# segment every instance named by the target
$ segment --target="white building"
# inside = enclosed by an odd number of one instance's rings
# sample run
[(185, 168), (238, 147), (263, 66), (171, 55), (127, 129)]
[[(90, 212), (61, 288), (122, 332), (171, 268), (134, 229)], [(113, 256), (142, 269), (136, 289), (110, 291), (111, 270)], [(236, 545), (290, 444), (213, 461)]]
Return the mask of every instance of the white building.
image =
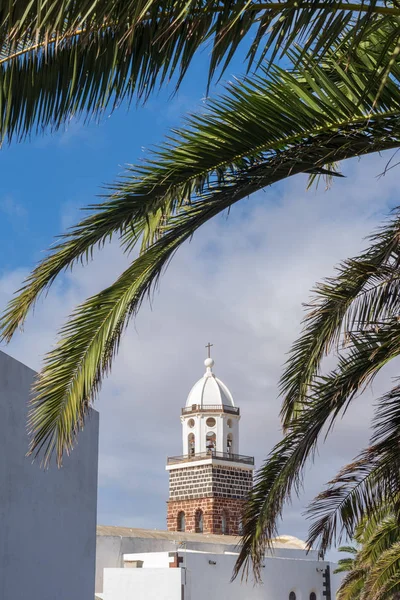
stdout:
[(209, 357), (205, 361), (206, 370), (203, 376), (193, 387), (181, 412), (182, 434), (182, 455), (171, 457), (167, 460), (170, 482), (167, 516), (168, 531), (146, 530), (99, 526), (97, 534), (96, 597), (103, 600), (144, 600), (155, 598), (159, 600), (282, 600), (334, 600), (336, 584), (333, 580), (331, 564), (319, 560), (315, 552), (306, 553), (305, 543), (287, 535), (273, 540), (273, 551), (266, 553), (262, 569), (262, 584), (255, 585), (251, 578), (246, 582), (239, 578), (230, 582), (238, 553), (242, 506), (251, 488), (254, 458), (239, 454), (239, 429), (240, 411), (227, 387), (211, 372), (215, 362)]
[(26, 430), (28, 403), (35, 374), (30, 368), (0, 351), (0, 600), (93, 600), (95, 561), (98, 439), (98, 413), (92, 411), (73, 453), (64, 460), (63, 468), (59, 470), (54, 463), (48, 471), (41, 468), (39, 462), (27, 457), (28, 441)]

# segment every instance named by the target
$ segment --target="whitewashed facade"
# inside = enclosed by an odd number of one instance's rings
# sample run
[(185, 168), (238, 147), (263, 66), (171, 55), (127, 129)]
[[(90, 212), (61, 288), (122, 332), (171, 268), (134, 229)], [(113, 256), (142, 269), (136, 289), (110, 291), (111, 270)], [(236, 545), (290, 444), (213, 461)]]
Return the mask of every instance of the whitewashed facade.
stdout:
[(251, 575), (248, 581), (242, 581), (241, 576), (230, 582), (237, 557), (237, 545), (239, 539), (232, 536), (174, 533), (161, 531), (106, 527), (98, 527), (98, 562), (101, 558), (102, 577), (97, 580), (97, 597), (102, 600), (144, 600), (155, 598), (163, 600), (334, 600), (337, 587), (337, 579), (332, 573), (335, 567), (328, 562), (318, 560), (315, 552), (306, 553), (304, 542), (289, 536), (283, 536), (274, 541), (274, 553), (266, 555), (262, 569), (262, 583), (255, 585)]
[(76, 447), (60, 469), (53, 463), (47, 471), (40, 467), (40, 461), (33, 462), (26, 455), (28, 444), (26, 429), (28, 405), (35, 372), (0, 350), (0, 600), (94, 600), (96, 531), (98, 436), (98, 412), (92, 411)]

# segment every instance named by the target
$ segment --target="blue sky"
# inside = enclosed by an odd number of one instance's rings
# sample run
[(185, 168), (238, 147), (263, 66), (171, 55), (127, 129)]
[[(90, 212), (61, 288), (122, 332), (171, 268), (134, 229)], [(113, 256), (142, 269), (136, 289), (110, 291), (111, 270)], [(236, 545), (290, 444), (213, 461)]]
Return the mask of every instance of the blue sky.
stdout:
[[(177, 255), (163, 279), (151, 308), (146, 304), (126, 334), (112, 374), (105, 383), (96, 407), (100, 410), (99, 523), (164, 529), (168, 483), (164, 469), (166, 456), (181, 454), (180, 410), (193, 383), (202, 376), (206, 342), (214, 342), (215, 372), (228, 386), (241, 410), (241, 452), (255, 455), (258, 466), (280, 435), (278, 416), (280, 405), (277, 386), (285, 356), (299, 328), (303, 304), (316, 281), (333, 272), (334, 265), (341, 259), (359, 252), (365, 245), (363, 238), (377, 225), (397, 200), (397, 170), (391, 171), (384, 179), (376, 179), (390, 156), (384, 155), (349, 162), (343, 167), (348, 178), (335, 182), (332, 190), (305, 191), (306, 177), (300, 176), (258, 194), (234, 207), (228, 220), (221, 218), (203, 228)], [(97, 125), (72, 122), (67, 130), (41, 136), (1, 149), (2, 185), (0, 196), (0, 308), (4, 308), (23, 278), (51, 244), (55, 235), (76, 221), (80, 208), (95, 201), (102, 184), (111, 183), (127, 163), (133, 163), (145, 155), (145, 149), (160, 140), (170, 126), (178, 126), (182, 115), (200, 105), (205, 93), (207, 55), (203, 53), (196, 61), (176, 97), (170, 99), (172, 88), (152, 97), (145, 107), (123, 107)], [(28, 320), (24, 334), (18, 334), (5, 350), (37, 370), (63, 321), (76, 304), (114, 279), (127, 261), (114, 244), (97, 255), (90, 267), (66, 274)], [(305, 538), (307, 525), (302, 515), (306, 502), (340, 466), (353, 457), (367, 439), (372, 395), (367, 395), (351, 410), (306, 477), (305, 496), (287, 509), (281, 531)], [(373, 395), (387, 388), (396, 367), (389, 367), (375, 382)], [(227, 76), (240, 73), (241, 57), (227, 71)]]
[[(48, 131), (43, 135), (32, 136), (30, 140), (2, 148), (2, 196), (0, 202), (0, 231), (4, 261), (0, 269), (12, 268), (28, 261), (33, 265), (59, 232), (79, 218), (78, 208), (96, 202), (96, 195), (102, 192), (102, 185), (110, 183), (124, 171), (124, 165), (143, 159), (146, 149), (160, 141), (169, 128), (178, 125), (182, 116), (202, 105), (206, 93), (208, 58), (208, 50), (204, 49), (195, 59), (177, 94), (174, 94), (174, 81), (152, 96), (145, 105), (137, 106), (133, 101), (129, 108), (127, 101), (114, 113), (105, 114), (99, 125), (93, 121), (85, 126), (82, 118), (71, 123), (62, 130), (52, 134)], [(222, 82), (211, 89), (210, 94), (221, 87), (225, 80), (244, 71), (242, 59), (240, 55), (231, 64)]]

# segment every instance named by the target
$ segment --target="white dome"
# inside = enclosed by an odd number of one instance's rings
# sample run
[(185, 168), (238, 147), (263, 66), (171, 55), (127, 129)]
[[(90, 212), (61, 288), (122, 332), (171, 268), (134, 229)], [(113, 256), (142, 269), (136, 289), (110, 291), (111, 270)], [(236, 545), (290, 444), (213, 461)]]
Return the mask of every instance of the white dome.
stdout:
[(221, 405), (234, 406), (233, 398), (230, 392), (223, 382), (217, 378), (216, 378), (211, 369), (214, 364), (213, 360), (209, 358), (205, 360), (206, 372), (204, 375), (192, 388), (188, 396), (186, 403), (186, 407), (191, 407), (192, 405), (209, 406), (217, 406)]

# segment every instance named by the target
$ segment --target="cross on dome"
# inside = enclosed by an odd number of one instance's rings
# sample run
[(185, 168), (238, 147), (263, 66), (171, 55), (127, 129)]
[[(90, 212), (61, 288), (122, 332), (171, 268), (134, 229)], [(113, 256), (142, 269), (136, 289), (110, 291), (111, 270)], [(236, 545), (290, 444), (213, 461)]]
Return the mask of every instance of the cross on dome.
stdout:
[(207, 406), (221, 406), (226, 405), (231, 406), (235, 406), (231, 393), (224, 383), (213, 374), (212, 369), (214, 362), (210, 355), (210, 350), (213, 344), (209, 343), (205, 346), (208, 351), (208, 357), (205, 359), (204, 364), (206, 368), (206, 371), (203, 376), (192, 388), (189, 394), (186, 402), (186, 406), (198, 405), (202, 407)]
[(206, 347), (208, 352), (208, 356), (204, 362), (204, 364), (206, 368), (206, 375), (212, 375), (212, 368), (214, 365), (214, 361), (211, 357), (211, 347), (214, 345), (209, 342), (208, 343), (205, 347)]

